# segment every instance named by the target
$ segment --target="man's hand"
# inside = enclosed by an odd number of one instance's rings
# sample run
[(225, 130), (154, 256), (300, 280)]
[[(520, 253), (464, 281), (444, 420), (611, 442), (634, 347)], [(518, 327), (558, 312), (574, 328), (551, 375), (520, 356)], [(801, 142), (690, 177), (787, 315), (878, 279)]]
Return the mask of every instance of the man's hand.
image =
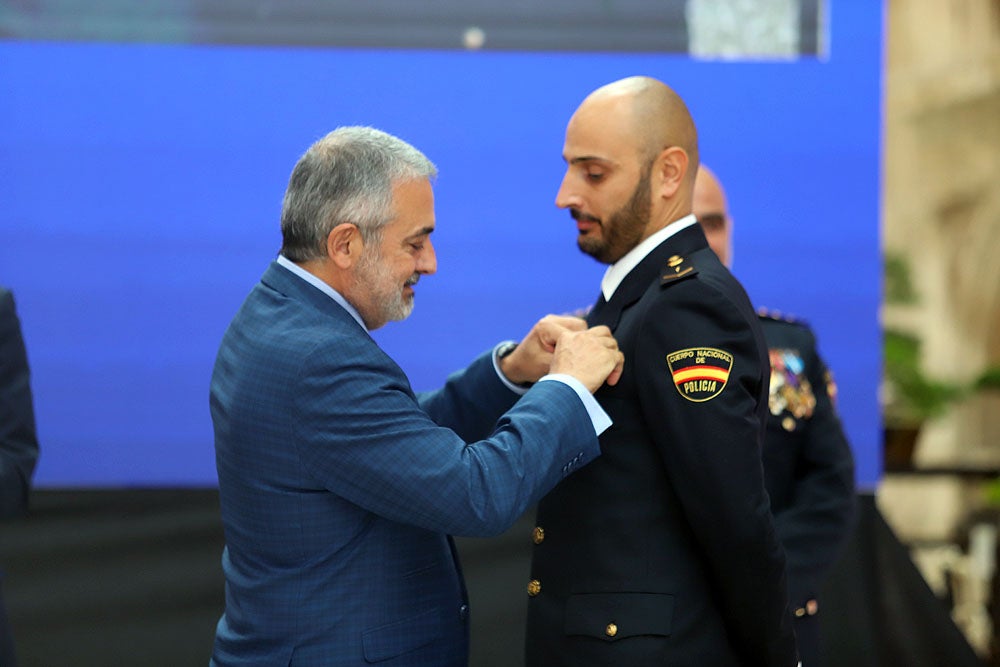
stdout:
[(604, 384), (615, 385), (622, 375), (624, 356), (607, 326), (598, 326), (582, 331), (565, 331), (559, 336), (549, 372), (566, 374), (576, 378), (592, 393)]
[(535, 324), (513, 352), (501, 359), (499, 363), (501, 370), (511, 383), (519, 384), (532, 383), (550, 372), (550, 367), (560, 335), (567, 331), (584, 331), (587, 327), (585, 321), (577, 317), (548, 315)]

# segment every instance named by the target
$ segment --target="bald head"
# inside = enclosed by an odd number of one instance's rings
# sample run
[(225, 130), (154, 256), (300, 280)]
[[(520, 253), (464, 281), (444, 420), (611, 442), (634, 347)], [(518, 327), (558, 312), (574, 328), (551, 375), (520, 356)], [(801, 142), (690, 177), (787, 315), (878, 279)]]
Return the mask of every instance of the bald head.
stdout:
[(711, 248), (719, 257), (723, 264), (731, 268), (732, 256), (732, 225), (728, 210), (726, 195), (718, 178), (707, 166), (699, 165), (697, 172), (694, 189), (692, 210), (702, 227)]
[(661, 81), (645, 76), (633, 76), (613, 82), (599, 88), (589, 95), (580, 106), (577, 113), (588, 111), (602, 113), (605, 123), (615, 125), (621, 132), (629, 137), (645, 162), (651, 161), (666, 148), (677, 147), (683, 149), (687, 156), (688, 167), (686, 176), (693, 182), (694, 172), (698, 164), (697, 134), (693, 120), (685, 103), (675, 91)]
[(630, 77), (603, 86), (587, 96), (574, 113), (567, 126), (563, 152), (567, 170), (556, 199), (557, 205), (570, 211), (579, 231), (578, 244), (583, 251), (604, 263), (613, 263), (648, 237), (690, 213), (695, 174), (698, 161), (697, 137), (693, 121), (683, 100), (664, 83), (648, 77)]

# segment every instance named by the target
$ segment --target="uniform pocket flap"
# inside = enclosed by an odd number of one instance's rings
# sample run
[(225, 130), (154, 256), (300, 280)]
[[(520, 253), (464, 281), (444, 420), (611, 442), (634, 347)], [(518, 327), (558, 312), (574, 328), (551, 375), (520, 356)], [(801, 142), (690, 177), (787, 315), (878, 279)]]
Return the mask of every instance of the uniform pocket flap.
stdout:
[(565, 629), (566, 635), (583, 635), (611, 641), (641, 635), (670, 636), (674, 603), (674, 595), (657, 593), (617, 593), (587, 593), (571, 595), (567, 603)]
[(415, 616), (364, 631), (362, 637), (365, 660), (370, 663), (380, 662), (401, 655), (425, 645), (443, 638), (445, 631), (440, 610), (433, 609)]

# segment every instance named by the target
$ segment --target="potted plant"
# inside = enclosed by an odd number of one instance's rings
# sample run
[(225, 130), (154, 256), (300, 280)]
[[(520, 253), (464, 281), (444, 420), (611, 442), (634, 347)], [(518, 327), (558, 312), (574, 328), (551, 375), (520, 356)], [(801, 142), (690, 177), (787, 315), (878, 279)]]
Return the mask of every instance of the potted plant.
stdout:
[[(945, 413), (950, 405), (979, 391), (988, 390), (1000, 390), (1000, 367), (988, 368), (970, 383), (951, 383), (928, 378), (921, 367), (921, 340), (915, 335), (897, 328), (888, 327), (884, 330), (883, 351), (884, 372), (881, 396), (884, 440), (884, 463), (887, 470), (910, 467), (917, 438), (923, 423)], [(890, 254), (885, 256), (885, 303), (889, 306), (906, 306), (915, 304), (917, 299), (910, 280), (907, 262), (903, 258)]]
[(888, 328), (884, 333), (884, 377), (882, 399), (882, 407), (884, 442), (884, 463), (886, 469), (910, 467), (918, 433), (923, 423), (944, 413), (949, 404), (961, 398), (968, 393), (968, 389), (958, 385), (928, 379), (920, 367), (920, 341), (916, 336)]

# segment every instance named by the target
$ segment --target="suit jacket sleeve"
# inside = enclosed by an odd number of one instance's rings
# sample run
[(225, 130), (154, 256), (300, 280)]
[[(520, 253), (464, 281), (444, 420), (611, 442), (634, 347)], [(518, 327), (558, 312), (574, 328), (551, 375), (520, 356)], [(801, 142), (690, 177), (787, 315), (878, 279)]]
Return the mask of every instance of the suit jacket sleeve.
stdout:
[[(383, 353), (353, 354), (354, 362), (346, 366), (339, 360), (346, 352), (339, 348), (320, 348), (305, 356), (307, 363), (300, 373), (302, 384), (295, 402), (297, 431), (294, 435), (303, 462), (321, 485), (353, 503), (386, 518), (448, 534), (476, 536), (500, 534), (562, 478), (599, 455), (597, 438), (584, 406), (572, 388), (557, 382), (538, 383), (490, 427), (489, 437), (469, 443), (454, 431), (439, 424), (419, 404), (401, 370)], [(444, 391), (430, 399), (432, 413), (440, 423), (453, 423), (468, 434), (481, 429), (483, 423), (496, 418), (512, 397), (493, 372), (489, 355), (484, 355), (462, 374), (453, 377)], [(482, 406), (473, 409), (469, 400), (474, 385), (483, 397)], [(472, 416), (458, 414), (471, 409)]]
[(519, 396), (507, 388), (498, 377), (493, 364), (493, 357), (491, 349), (479, 357), (466, 368), (451, 374), (443, 387), (435, 391), (418, 394), (418, 401), (421, 407), (436, 424), (449, 428), (465, 441), (474, 441), (487, 437), (495, 428), (498, 417), (513, 406)]
[(830, 395), (827, 368), (817, 352), (815, 339), (808, 329), (803, 328), (804, 344), (801, 351), (805, 359), (807, 377), (813, 388), (816, 402), (812, 417), (806, 422), (804, 435), (796, 463), (795, 478), (791, 505), (775, 515), (776, 531), (787, 553), (789, 589), (792, 603), (797, 606), (817, 595), (822, 577), (838, 556), (840, 548), (850, 533), (854, 514), (854, 467), (852, 454)]
[(0, 290), (0, 516), (10, 516), (20, 514), (26, 510), (32, 474), (38, 457), (38, 450), (26, 351), (12, 294), (6, 290)]
[[(733, 642), (749, 665), (795, 665), (797, 659), (788, 607), (783, 553), (774, 531), (767, 494), (764, 489), (760, 447), (763, 428), (761, 402), (766, 391), (763, 350), (747, 320), (724, 294), (698, 280), (686, 280), (667, 287), (660, 293), (658, 307), (647, 312), (638, 354), (639, 381), (654, 390), (642, 392), (642, 409), (694, 537), (702, 549)], [(675, 383), (667, 358), (674, 352), (694, 348), (711, 348), (732, 354), (732, 366), (723, 389), (713, 396), (696, 401), (686, 397)]]

